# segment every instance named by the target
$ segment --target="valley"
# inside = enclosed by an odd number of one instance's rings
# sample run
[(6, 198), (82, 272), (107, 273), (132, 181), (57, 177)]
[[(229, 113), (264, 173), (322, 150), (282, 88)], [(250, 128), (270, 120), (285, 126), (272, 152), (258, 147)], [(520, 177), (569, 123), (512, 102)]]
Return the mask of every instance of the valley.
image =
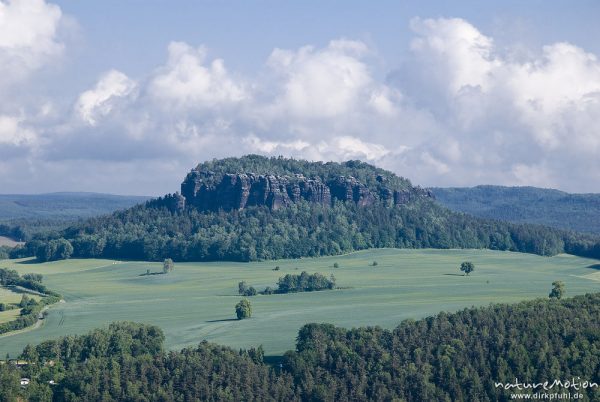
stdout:
[[(66, 302), (52, 305), (42, 326), (38, 329), (0, 338), (0, 355), (18, 356), (24, 346), (70, 334), (81, 334), (114, 321), (126, 320), (157, 325), (165, 332), (167, 349), (178, 349), (197, 344), (204, 339), (236, 348), (246, 348), (263, 344), (266, 355), (279, 355), (293, 347), (299, 328), (309, 322), (325, 322), (349, 328), (363, 326), (395, 327), (404, 319), (430, 316), (442, 311), (456, 311), (467, 307), (547, 297), (553, 281), (559, 280), (565, 283), (568, 296), (600, 291), (597, 261), (563, 254), (552, 257), (543, 257), (529, 254), (485, 250), (373, 249), (339, 256), (241, 263), (232, 262), (176, 263), (173, 271), (165, 275), (139, 276), (149, 270), (154, 272), (162, 270), (162, 262), (125, 262), (95, 259), (74, 259), (37, 264), (28, 259), (1, 261), (0, 266), (15, 269), (21, 274), (32, 272), (43, 274), (45, 285), (63, 295)], [(237, 294), (238, 282), (243, 281), (259, 289), (276, 285), (278, 278), (290, 273), (297, 274), (303, 271), (321, 273), (328, 277), (333, 274), (340, 289), (330, 291), (250, 296), (253, 312), (252, 318), (240, 321), (235, 319), (234, 306), (242, 298)], [(468, 277), (462, 276), (459, 267), (464, 260), (475, 263), (475, 271)]]

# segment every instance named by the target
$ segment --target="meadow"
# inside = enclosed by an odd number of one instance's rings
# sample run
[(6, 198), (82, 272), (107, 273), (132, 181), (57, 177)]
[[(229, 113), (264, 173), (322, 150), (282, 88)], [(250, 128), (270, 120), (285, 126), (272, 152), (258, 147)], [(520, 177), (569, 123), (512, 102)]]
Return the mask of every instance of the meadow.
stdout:
[[(600, 265), (594, 260), (567, 255), (544, 257), (528, 254), (482, 250), (414, 250), (378, 249), (338, 256), (309, 259), (270, 261), (251, 263), (216, 262), (208, 263), (176, 263), (174, 271), (164, 275), (139, 276), (149, 270), (155, 272), (162, 271), (162, 263), (77, 259), (39, 264), (28, 261), (0, 261), (0, 266), (18, 270), (22, 274), (32, 272), (43, 274), (46, 286), (64, 295), (65, 302), (53, 305), (40, 328), (0, 338), (0, 355), (16, 356), (27, 343), (37, 344), (45, 340), (69, 334), (79, 334), (113, 321), (128, 320), (158, 325), (165, 331), (167, 348), (177, 349), (206, 340), (239, 348), (263, 345), (267, 355), (278, 355), (293, 348), (298, 329), (308, 322), (327, 322), (346, 327), (377, 325), (387, 328), (395, 328), (403, 319), (424, 317), (443, 311), (455, 311), (466, 307), (486, 305), (493, 302), (512, 302), (548, 296), (553, 281), (560, 280), (566, 284), (567, 296), (600, 291)], [(329, 291), (249, 297), (253, 310), (253, 318), (240, 321), (235, 319), (234, 305), (242, 298), (237, 294), (238, 282), (243, 280), (260, 290), (267, 286), (275, 287), (278, 278), (288, 273), (299, 273), (303, 271), (334, 275), (340, 289)], [(476, 268), (470, 276), (462, 276), (459, 267), (462, 261), (472, 261)]]
[(15, 246), (24, 244), (23, 242), (19, 242), (4, 236), (0, 236), (0, 246), (2, 246), (15, 247)]
[[(16, 304), (20, 302), (23, 295), (23, 293), (16, 292), (10, 289), (0, 287), (0, 303), (12, 304)], [(0, 312), (0, 324), (16, 319), (19, 315), (21, 310), (22, 309), (18, 308)], [(27, 294), (28, 297), (37, 300), (41, 299), (38, 295)], [(2, 342), (0, 339), (0, 345)]]

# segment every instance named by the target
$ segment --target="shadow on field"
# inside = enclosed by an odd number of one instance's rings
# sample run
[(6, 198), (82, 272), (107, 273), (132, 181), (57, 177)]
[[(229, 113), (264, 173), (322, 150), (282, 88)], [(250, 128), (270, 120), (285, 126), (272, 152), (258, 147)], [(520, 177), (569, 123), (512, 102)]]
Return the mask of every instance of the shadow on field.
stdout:
[(458, 274), (450, 273), (446, 273), (442, 275), (451, 276), (466, 276), (463, 274)]
[(597, 264), (592, 264), (587, 267), (588, 268), (599, 270), (600, 270), (600, 263), (595, 263)]
[(30, 259), (23, 261), (16, 262), (16, 264), (25, 265), (30, 265), (41, 264), (41, 262), (36, 259), (38, 258), (33, 258), (31, 259)]
[(236, 321), (240, 321), (236, 318), (228, 318), (230, 319), (226, 319), (210, 320), (204, 322), (211, 323), (221, 322)]

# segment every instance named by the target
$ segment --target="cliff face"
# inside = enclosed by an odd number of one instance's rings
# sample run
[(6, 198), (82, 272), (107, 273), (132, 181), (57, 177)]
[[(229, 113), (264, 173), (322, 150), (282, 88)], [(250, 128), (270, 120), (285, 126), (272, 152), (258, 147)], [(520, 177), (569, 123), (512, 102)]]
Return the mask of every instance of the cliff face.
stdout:
[(420, 197), (432, 197), (430, 192), (417, 188), (413, 188), (409, 190), (393, 190), (382, 185), (376, 190), (370, 189), (353, 177), (339, 176), (324, 183), (320, 178), (307, 178), (301, 175), (290, 176), (268, 175), (258, 175), (250, 173), (217, 175), (210, 171), (192, 170), (181, 185), (181, 196), (173, 201), (173, 208), (181, 209), (185, 206), (193, 207), (203, 211), (230, 210), (238, 210), (251, 206), (266, 206), (273, 210), (284, 207), (302, 200), (323, 205), (331, 205), (334, 200), (344, 201), (351, 201), (360, 206), (368, 206), (380, 201), (390, 205), (399, 205), (408, 203)]

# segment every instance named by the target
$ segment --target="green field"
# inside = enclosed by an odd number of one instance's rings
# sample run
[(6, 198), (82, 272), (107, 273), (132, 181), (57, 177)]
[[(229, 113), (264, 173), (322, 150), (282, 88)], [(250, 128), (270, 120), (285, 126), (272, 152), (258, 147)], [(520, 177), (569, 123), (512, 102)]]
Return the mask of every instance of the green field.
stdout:
[[(553, 280), (564, 280), (568, 296), (600, 291), (600, 271), (596, 261), (567, 255), (544, 257), (526, 254), (483, 250), (410, 250), (382, 249), (353, 253), (349, 255), (311, 259), (241, 263), (222, 262), (208, 263), (176, 263), (174, 272), (165, 275), (139, 276), (147, 270), (160, 271), (163, 264), (143, 262), (117, 262), (106, 260), (69, 260), (35, 265), (27, 261), (1, 261), (0, 266), (17, 269), (21, 274), (31, 272), (42, 273), (46, 286), (63, 294), (66, 302), (53, 305), (41, 328), (11, 336), (0, 337), (0, 356), (16, 356), (27, 343), (34, 343), (68, 334), (82, 333), (115, 320), (131, 320), (159, 325), (165, 331), (167, 348), (178, 348), (196, 344), (204, 339), (235, 347), (264, 346), (267, 355), (276, 355), (293, 348), (298, 329), (307, 322), (327, 322), (346, 327), (373, 325), (392, 328), (405, 318), (419, 318), (437, 313), (496, 302), (512, 302), (539, 297), (547, 297)], [(279, 277), (287, 273), (299, 273), (303, 270), (335, 275), (341, 290), (251, 297), (253, 318), (241, 321), (234, 320), (234, 306), (241, 299), (237, 294), (237, 282), (244, 280), (258, 289), (275, 285)], [(460, 263), (466, 260), (474, 262), (477, 270), (468, 277), (458, 276)], [(369, 265), (375, 260), (379, 263), (375, 268)], [(335, 262), (339, 262), (339, 269), (332, 268)], [(281, 271), (271, 270), (278, 265)]]
[[(12, 304), (16, 304), (20, 302), (23, 295), (23, 293), (16, 292), (6, 288), (0, 286), (0, 303)], [(0, 324), (16, 319), (20, 314), (21, 309), (19, 308), (0, 312)], [(40, 300), (40, 296), (29, 294), (27, 296), (32, 299)], [(0, 344), (3, 342), (0, 340)], [(1, 263), (0, 261), (0, 266), (2, 266)]]

